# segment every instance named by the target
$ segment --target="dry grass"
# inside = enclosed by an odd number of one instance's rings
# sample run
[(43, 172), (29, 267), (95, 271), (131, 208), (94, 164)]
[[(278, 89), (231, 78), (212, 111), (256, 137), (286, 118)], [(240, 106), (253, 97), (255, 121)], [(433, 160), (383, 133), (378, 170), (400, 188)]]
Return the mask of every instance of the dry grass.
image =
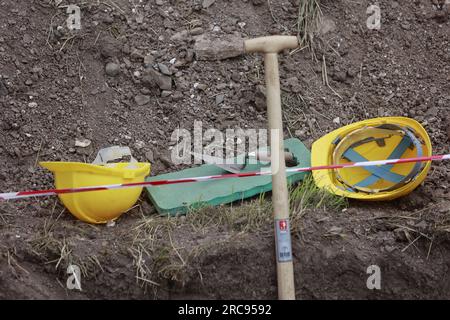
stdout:
[[(145, 217), (131, 230), (132, 238), (132, 244), (129, 250), (132, 255), (136, 272), (136, 279), (141, 286), (159, 286), (158, 279), (166, 279), (184, 285), (192, 274), (197, 274), (201, 279), (201, 272), (196, 269), (199, 257), (205, 252), (215, 248), (222, 243), (233, 240), (235, 234), (261, 230), (271, 222), (271, 204), (262, 197), (239, 206), (222, 206), (211, 208), (193, 209), (186, 216), (168, 217)], [(183, 235), (188, 233), (201, 235), (202, 240), (193, 240)], [(221, 230), (225, 231), (223, 237), (214, 238)], [(213, 234), (214, 242), (208, 239)]]
[(295, 231), (300, 225), (302, 217), (311, 209), (318, 209), (326, 211), (333, 211), (337, 212), (348, 206), (348, 199), (334, 195), (323, 189), (318, 188), (315, 183), (312, 175), (308, 175), (303, 182), (290, 191), (290, 215), (292, 230)]
[(308, 47), (313, 51), (314, 36), (318, 29), (322, 16), (322, 12), (320, 7), (319, 0), (300, 0), (298, 13), (297, 26), (297, 35), (300, 41), (301, 47)]
[(256, 199), (248, 201), (243, 201), (240, 205), (235, 203), (230, 205), (218, 206), (213, 208), (207, 207), (189, 212), (185, 219), (188, 224), (197, 232), (204, 232), (205, 229), (212, 228), (224, 228), (231, 231), (240, 232), (254, 232), (259, 231), (265, 227), (271, 218), (272, 207), (271, 202), (266, 199), (264, 194), (262, 194)]
[(66, 211), (63, 207), (57, 216), (55, 216), (55, 212), (57, 207), (57, 202), (56, 199), (49, 218), (45, 220), (41, 231), (34, 236), (29, 242), (32, 252), (38, 257), (43, 260), (45, 264), (50, 264), (54, 265), (55, 269), (65, 273), (69, 265), (77, 265), (81, 270), (83, 277), (89, 277), (93, 275), (99, 270), (103, 271), (103, 268), (98, 258), (95, 254), (81, 254), (74, 250), (75, 246), (72, 242), (63, 235), (55, 235), (54, 229), (59, 219)]
[[(201, 257), (204, 252), (211, 252), (217, 249), (222, 244), (237, 241), (242, 236), (249, 233), (257, 233), (263, 237), (272, 236), (273, 215), (272, 202), (262, 193), (258, 198), (238, 204), (192, 209), (186, 216), (166, 217), (153, 216), (144, 218), (131, 230), (132, 238), (132, 244), (129, 250), (133, 258), (136, 274), (136, 279), (141, 286), (158, 287), (162, 278), (183, 285), (193, 276), (198, 275), (201, 279), (201, 272), (198, 268)], [(323, 208), (329, 210), (338, 210), (346, 205), (346, 201), (340, 198), (318, 189), (309, 175), (305, 181), (296, 187), (292, 187), (290, 194), (291, 216), (291, 223), (293, 230), (297, 228), (302, 218), (309, 208)], [(195, 233), (198, 237), (186, 236)]]

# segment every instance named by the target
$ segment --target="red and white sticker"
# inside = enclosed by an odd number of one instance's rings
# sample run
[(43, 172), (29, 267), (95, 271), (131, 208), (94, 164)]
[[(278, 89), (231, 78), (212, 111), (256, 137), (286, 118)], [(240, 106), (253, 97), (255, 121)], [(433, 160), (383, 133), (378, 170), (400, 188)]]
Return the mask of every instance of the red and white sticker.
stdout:
[(277, 254), (277, 258), (279, 262), (287, 262), (292, 261), (292, 255), (291, 240), (289, 223), (289, 219), (281, 219), (275, 220), (276, 248)]
[(278, 223), (280, 232), (287, 232), (288, 228), (288, 225), (287, 220), (279, 220)]

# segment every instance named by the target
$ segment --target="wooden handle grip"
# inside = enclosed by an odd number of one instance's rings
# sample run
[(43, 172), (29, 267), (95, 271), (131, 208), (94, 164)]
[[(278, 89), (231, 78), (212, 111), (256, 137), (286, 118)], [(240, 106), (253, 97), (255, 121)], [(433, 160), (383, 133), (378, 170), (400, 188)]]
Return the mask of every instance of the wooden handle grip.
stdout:
[(296, 49), (299, 45), (298, 38), (295, 36), (284, 36), (274, 35), (276, 36), (259, 37), (261, 38), (249, 39), (244, 41), (244, 48), (246, 53), (252, 53), (256, 52), (267, 53), (277, 53), (285, 49)]

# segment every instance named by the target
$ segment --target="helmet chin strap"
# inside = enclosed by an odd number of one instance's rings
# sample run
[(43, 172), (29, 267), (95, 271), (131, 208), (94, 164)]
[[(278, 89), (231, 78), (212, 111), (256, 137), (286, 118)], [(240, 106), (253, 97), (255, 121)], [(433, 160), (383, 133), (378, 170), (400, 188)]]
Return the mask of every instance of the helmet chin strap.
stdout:
[[(337, 141), (333, 153), (333, 164), (340, 164), (341, 159), (346, 159), (352, 162), (360, 162), (368, 160), (355, 151), (354, 148), (375, 141), (378, 147), (383, 148), (386, 144), (385, 140), (395, 136), (401, 136), (402, 140), (400, 142), (392, 152), (388, 159), (401, 157), (407, 148), (416, 149), (416, 155), (419, 157), (423, 155), (423, 148), (422, 143), (416, 136), (413, 129), (391, 124), (387, 124), (374, 127), (365, 126), (348, 134)], [(390, 171), (393, 166), (364, 168), (373, 174), (360, 182), (356, 183), (350, 183), (341, 173), (339, 169), (334, 170), (337, 180), (349, 190), (347, 191), (357, 192), (374, 193), (391, 191), (400, 188), (414, 179), (420, 172), (422, 168), (422, 164), (416, 163), (408, 174), (404, 176)], [(391, 186), (377, 189), (369, 187), (381, 179), (394, 183)]]

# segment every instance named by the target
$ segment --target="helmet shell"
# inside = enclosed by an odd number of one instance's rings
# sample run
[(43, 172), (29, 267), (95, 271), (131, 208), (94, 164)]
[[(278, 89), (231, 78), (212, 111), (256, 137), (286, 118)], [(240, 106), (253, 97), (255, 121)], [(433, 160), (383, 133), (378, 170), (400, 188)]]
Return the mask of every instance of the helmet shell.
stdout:
[[(373, 175), (363, 167), (356, 167), (333, 170), (319, 170), (312, 173), (318, 187), (326, 189), (332, 193), (345, 197), (363, 200), (391, 200), (408, 194), (424, 181), (431, 166), (431, 162), (426, 162), (415, 177), (408, 182), (392, 190), (376, 192), (376, 190), (387, 189), (394, 184), (384, 179), (374, 179), (375, 183), (369, 186), (367, 190), (373, 189), (375, 192), (363, 192), (350, 187)], [(340, 128), (329, 133), (313, 143), (311, 155), (312, 166), (319, 166), (350, 162), (353, 162), (345, 159), (333, 160), (333, 153), (339, 140), (365, 127), (377, 127), (385, 125), (393, 125), (410, 130), (417, 137), (421, 144), (422, 154), (418, 154), (418, 148), (407, 148), (399, 158), (407, 158), (432, 155), (432, 148), (430, 139), (426, 131), (416, 120), (404, 117), (381, 117), (357, 122)], [(384, 140), (381, 146), (374, 141), (360, 144), (353, 149), (368, 161), (387, 159), (399, 144), (402, 138), (397, 134)], [(389, 169), (391, 174), (406, 176), (414, 169), (415, 163), (392, 165)], [(344, 182), (350, 182), (350, 186)], [(380, 137), (370, 137), (375, 139)]]
[[(91, 186), (114, 184), (133, 183), (143, 182), (145, 178), (150, 172), (150, 163), (117, 163), (102, 165), (98, 165), (74, 162), (40, 162), (40, 165), (53, 172), (55, 181), (55, 185), (56, 189), (75, 188)], [(60, 199), (66, 207), (74, 216), (83, 221), (96, 224), (105, 223), (111, 220), (117, 219), (120, 215), (128, 210), (136, 203), (142, 190), (142, 186), (122, 189), (64, 194), (59, 195)]]

